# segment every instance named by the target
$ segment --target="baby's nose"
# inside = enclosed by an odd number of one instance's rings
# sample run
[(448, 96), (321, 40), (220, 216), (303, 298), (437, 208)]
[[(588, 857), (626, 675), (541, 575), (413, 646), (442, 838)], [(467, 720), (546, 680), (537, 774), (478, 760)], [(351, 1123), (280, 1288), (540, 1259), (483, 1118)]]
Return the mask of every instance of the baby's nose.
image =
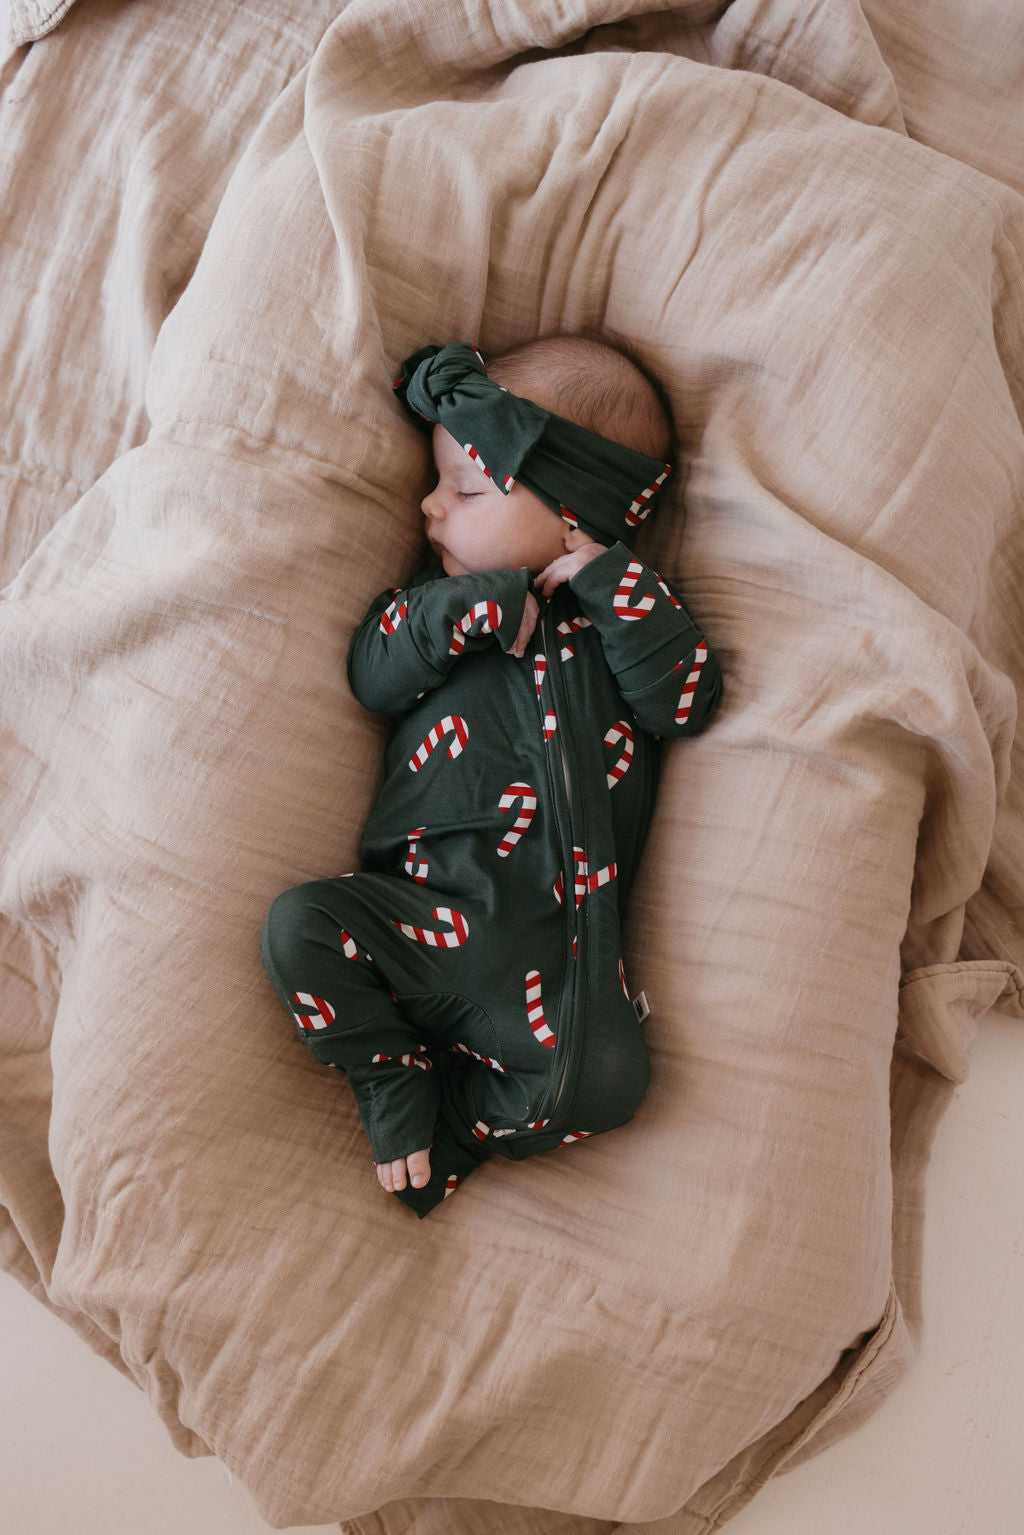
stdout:
[(444, 513), (441, 499), (438, 493), (440, 487), (436, 487), (421, 500), (421, 510), (428, 519), (436, 518)]

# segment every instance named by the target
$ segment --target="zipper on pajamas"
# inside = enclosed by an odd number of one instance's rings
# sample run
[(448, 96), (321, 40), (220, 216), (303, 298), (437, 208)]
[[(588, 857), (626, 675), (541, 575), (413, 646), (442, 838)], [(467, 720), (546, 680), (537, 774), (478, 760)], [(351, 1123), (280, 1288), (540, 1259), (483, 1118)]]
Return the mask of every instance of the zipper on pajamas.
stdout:
[[(567, 836), (563, 841), (563, 911), (567, 932), (567, 948), (566, 978), (569, 984), (561, 989), (564, 1003), (567, 990), (572, 1004), (563, 1010), (563, 1017), (571, 1018), (576, 1012), (576, 995), (580, 972), (576, 962), (578, 935), (577, 905), (575, 895), (575, 867), (571, 785), (568, 762), (562, 739), (561, 723), (568, 712), (563, 704), (562, 709), (554, 708), (554, 736), (557, 741), (565, 791)], [(551, 653), (548, 647), (549, 634), (547, 629), (550, 606), (542, 618), (540, 629), (541, 652), (545, 660), (545, 675), (549, 680), (551, 700), (554, 704), (557, 688), (554, 678), (554, 667), (562, 664), (557, 645), (553, 642)], [(563, 1094), (570, 1058), (572, 1039), (568, 1037), (564, 1041), (562, 1066), (554, 1098), (545, 1112), (548, 1118), (552, 1115)], [(558, 779), (549, 762), (549, 777), (553, 788)], [(563, 1029), (569, 1031), (570, 1023), (559, 1019), (559, 1038)], [(538, 691), (538, 705), (543, 725), (545, 710)]]

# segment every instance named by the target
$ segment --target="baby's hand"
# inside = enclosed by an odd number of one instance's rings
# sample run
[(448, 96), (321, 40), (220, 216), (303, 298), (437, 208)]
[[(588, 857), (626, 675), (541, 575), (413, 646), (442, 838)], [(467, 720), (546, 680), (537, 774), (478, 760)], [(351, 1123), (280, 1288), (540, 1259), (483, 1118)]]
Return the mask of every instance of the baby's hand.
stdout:
[(376, 1165), (378, 1180), (383, 1188), (388, 1192), (405, 1189), (406, 1185), (406, 1169), (411, 1185), (416, 1188), (422, 1187), (429, 1181), (430, 1173), (429, 1147), (389, 1162), (384, 1162)]
[(535, 576), (535, 584), (545, 597), (549, 599), (557, 586), (568, 581), (591, 560), (606, 552), (606, 546), (590, 540), (576, 549), (557, 558)]
[(539, 613), (539, 605), (532, 592), (527, 592), (523, 616), (516, 638), (508, 653), (519, 658), (524, 657), (526, 646), (534, 631)]

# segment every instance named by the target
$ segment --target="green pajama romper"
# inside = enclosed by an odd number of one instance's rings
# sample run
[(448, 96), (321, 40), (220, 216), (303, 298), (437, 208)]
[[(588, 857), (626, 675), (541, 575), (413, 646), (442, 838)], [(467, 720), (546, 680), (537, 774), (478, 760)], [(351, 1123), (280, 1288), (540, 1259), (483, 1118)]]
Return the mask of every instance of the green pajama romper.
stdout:
[(422, 1218), (449, 1195), (468, 1173), (494, 1153), (517, 1160), (623, 1125), (636, 1111), (649, 1081), (648, 1052), (623, 972), (621, 922), (654, 805), (660, 737), (693, 736), (712, 716), (722, 691), (719, 666), (679, 596), (617, 541), (545, 600), (525, 657), (511, 656), (531, 581), (526, 568), (448, 577), (435, 565), (404, 588), (378, 595), (353, 638), (348, 663), (350, 685), (364, 707), (394, 718), (382, 788), (364, 833), (360, 872), (298, 885), (277, 898), (266, 920), (261, 948), (267, 973), (315, 1058), (348, 1074), (376, 1163), (431, 1146), (430, 1182), (394, 1193)]

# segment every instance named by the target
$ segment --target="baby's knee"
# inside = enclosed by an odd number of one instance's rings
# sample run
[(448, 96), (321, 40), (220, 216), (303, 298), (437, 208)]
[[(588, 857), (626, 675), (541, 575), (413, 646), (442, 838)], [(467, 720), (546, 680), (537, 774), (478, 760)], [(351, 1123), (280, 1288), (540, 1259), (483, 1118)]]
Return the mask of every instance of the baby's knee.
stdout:
[(278, 895), (272, 903), (265, 920), (261, 938), (261, 951), (265, 964), (270, 972), (302, 952), (308, 945), (316, 943), (325, 929), (336, 927), (336, 923), (325, 906), (324, 897), (330, 886), (327, 881), (314, 881), (289, 888)]
[(610, 1036), (595, 1050), (589, 1053), (574, 1108), (581, 1127), (595, 1132), (613, 1129), (628, 1122), (636, 1112), (647, 1090), (650, 1079), (650, 1058), (642, 1032), (631, 1017), (628, 1027)]

